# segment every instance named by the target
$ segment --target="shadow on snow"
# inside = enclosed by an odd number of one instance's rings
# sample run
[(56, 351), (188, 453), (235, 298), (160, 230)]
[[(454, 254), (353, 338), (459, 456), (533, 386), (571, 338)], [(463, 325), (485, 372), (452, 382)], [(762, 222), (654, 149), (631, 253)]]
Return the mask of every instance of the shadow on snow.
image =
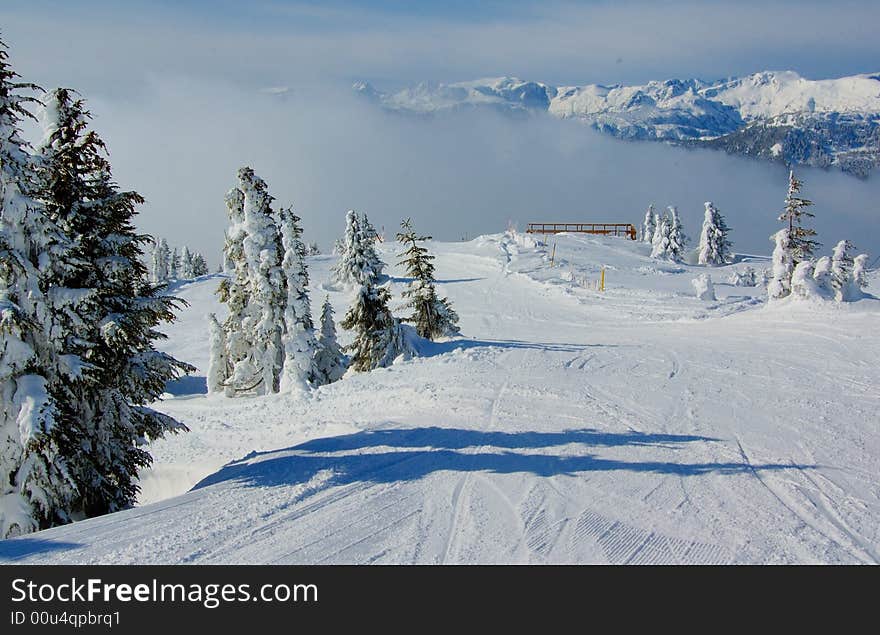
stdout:
[(475, 348), (497, 348), (542, 350), (550, 352), (572, 352), (576, 353), (585, 351), (591, 348), (617, 348), (623, 345), (589, 344), (578, 344), (543, 342), (534, 342), (519, 340), (481, 340), (461, 338), (457, 338), (446, 341), (432, 341), (419, 338), (415, 344), (420, 357), (427, 357), (449, 353), (458, 350), (465, 350)]
[(0, 561), (5, 560), (15, 560), (28, 556), (43, 553), (73, 549), (83, 546), (79, 544), (75, 543), (25, 537), (7, 540), (0, 540)]
[[(458, 279), (442, 279), (434, 280), (434, 284), (453, 284), (473, 282), (485, 280), (485, 278), (462, 278)], [(413, 282), (414, 278), (410, 277), (402, 277), (392, 276), (388, 279), (393, 283), (408, 284)]]
[(175, 396), (191, 395), (198, 394), (207, 394), (207, 384), (205, 376), (184, 376), (174, 380), (166, 382), (165, 391)]
[[(470, 472), (487, 472), (501, 474), (529, 473), (541, 477), (615, 471), (696, 476), (711, 473), (730, 475), (770, 470), (807, 469), (815, 466), (791, 464), (752, 464), (744, 462), (715, 462), (697, 463), (666, 461), (632, 461), (603, 458), (590, 454), (539, 454), (528, 450), (574, 444), (602, 447), (630, 446), (676, 448), (688, 443), (716, 441), (707, 437), (668, 434), (612, 433), (587, 429), (548, 433), (537, 432), (505, 433), (430, 427), (432, 428), (367, 431), (339, 437), (311, 441), (289, 449), (263, 453), (252, 453), (240, 460), (229, 464), (197, 484), (194, 489), (228, 481), (236, 481), (248, 486), (263, 487), (292, 485), (306, 482), (319, 472), (328, 470), (333, 473), (328, 485), (343, 485), (361, 482), (384, 483), (417, 480), (439, 471)], [(458, 452), (465, 447), (480, 448), (474, 453)], [(492, 452), (488, 447), (501, 448)]]

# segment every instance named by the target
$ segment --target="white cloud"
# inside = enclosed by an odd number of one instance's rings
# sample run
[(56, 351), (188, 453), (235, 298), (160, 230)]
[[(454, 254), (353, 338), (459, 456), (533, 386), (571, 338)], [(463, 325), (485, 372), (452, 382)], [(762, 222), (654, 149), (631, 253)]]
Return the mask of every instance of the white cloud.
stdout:
[[(354, 208), (368, 213), (376, 226), (384, 226), (392, 235), (402, 217), (413, 216), (419, 230), (447, 240), (503, 230), (509, 221), (640, 221), (647, 203), (679, 205), (688, 233), (696, 240), (705, 200), (714, 200), (729, 219), (737, 249), (766, 254), (785, 192), (787, 172), (780, 166), (704, 150), (688, 150), (647, 142), (624, 142), (600, 135), (577, 123), (540, 116), (524, 120), (487, 112), (468, 112), (427, 120), (385, 113), (347, 92), (321, 86), (281, 96), (245, 91), (229, 84), (155, 77), (146, 87), (143, 100), (92, 103), (98, 129), (110, 145), (115, 173), (122, 185), (140, 190), (149, 200), (139, 223), (147, 231), (168, 237), (174, 242), (188, 242), (217, 262), (226, 223), (223, 195), (234, 183), (236, 168), (247, 163), (266, 179), (279, 204), (293, 204), (303, 218), (306, 234), (327, 250), (342, 231), (345, 210)], [(880, 250), (873, 201), (880, 199), (880, 178), (861, 181), (837, 171), (803, 170), (807, 195), (815, 200), (820, 239), (830, 245), (843, 237), (855, 238), (861, 249)]]

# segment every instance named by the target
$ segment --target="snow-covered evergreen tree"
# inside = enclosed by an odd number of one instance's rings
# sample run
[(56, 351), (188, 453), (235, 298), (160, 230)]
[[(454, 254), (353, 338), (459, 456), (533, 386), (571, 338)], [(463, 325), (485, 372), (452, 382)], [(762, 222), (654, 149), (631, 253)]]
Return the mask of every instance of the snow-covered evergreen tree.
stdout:
[(729, 278), (729, 283), (735, 286), (754, 287), (759, 284), (758, 274), (754, 268), (750, 266), (746, 266), (742, 271), (734, 271)]
[(669, 206), (668, 209), (670, 216), (670, 223), (668, 241), (668, 257), (675, 262), (683, 261), (685, 248), (688, 241), (687, 237), (684, 232), (682, 224), (676, 206)]
[(788, 228), (784, 228), (775, 233), (772, 238), (775, 243), (772, 259), (772, 277), (767, 286), (769, 299), (774, 300), (783, 298), (789, 295), (791, 291), (791, 279), (794, 267), (792, 252), (793, 246), (791, 242)]
[(305, 260), (306, 249), (301, 239), (302, 230), (299, 224), (300, 218), (289, 208), (283, 208), (280, 212), (280, 229), (283, 252), (282, 267), (287, 293), (284, 315), (284, 347), (285, 355), (281, 388), (285, 392), (301, 392), (318, 382), (318, 374), (314, 360), (317, 348), (308, 294), (308, 275)]
[(447, 298), (439, 298), (436, 293), (434, 273), (433, 257), (421, 243), (432, 237), (417, 235), (412, 226), (411, 218), (402, 222), (401, 227), (403, 231), (397, 234), (397, 239), (404, 247), (404, 252), (399, 255), (402, 260), (397, 264), (404, 265), (407, 275), (413, 279), (402, 294), (406, 302), (406, 307), (412, 310), (412, 314), (403, 320), (413, 324), (419, 336), (431, 340), (446, 336), (453, 336), (459, 334), (458, 318)]
[(181, 264), (180, 255), (177, 247), (174, 247), (170, 252), (168, 263), (168, 268), (169, 278), (172, 280), (178, 280), (182, 277), (180, 268)]
[(361, 222), (362, 236), (365, 246), (365, 257), (370, 267), (377, 279), (381, 277), (384, 269), (385, 265), (379, 257), (376, 251), (376, 244), (382, 240), (381, 237), (369, 220), (365, 212), (361, 217)]
[(318, 374), (318, 384), (327, 384), (337, 381), (343, 376), (347, 368), (347, 360), (337, 341), (336, 329), (332, 307), (329, 300), (329, 296), (326, 296), (322, 307), (321, 322), (321, 327), (317, 342), (317, 352), (315, 358), (315, 364)]
[(369, 280), (374, 282), (378, 280), (384, 266), (379, 259), (374, 247), (374, 239), (368, 238), (362, 226), (363, 219), (354, 210), (348, 210), (346, 217), (346, 230), (339, 259), (333, 271), (335, 281), (341, 284), (352, 285), (363, 285)]
[(360, 215), (359, 223), (364, 241), (368, 242), (372, 244), (378, 240), (378, 233), (375, 228), (370, 222), (365, 212)]
[(730, 250), (731, 244), (727, 237), (729, 230), (723, 217), (711, 201), (706, 201), (705, 206), (704, 220), (701, 231), (698, 260), (699, 264), (714, 266), (726, 264), (730, 259)]
[(168, 264), (170, 257), (170, 251), (167, 242), (163, 237), (154, 241), (154, 248), (152, 252), (152, 261), (151, 280), (154, 284), (161, 285), (167, 283), (170, 278), (170, 273), (168, 269)]
[(817, 234), (813, 229), (803, 226), (803, 219), (815, 217), (808, 209), (813, 203), (809, 200), (798, 196), (803, 183), (795, 177), (793, 170), (790, 170), (788, 191), (785, 201), (785, 209), (778, 219), (787, 223), (791, 248), (791, 254), (795, 265), (801, 261), (810, 259), (819, 245), (817, 241), (812, 238)]
[(9, 65), (5, 44), (0, 41), (0, 539), (11, 537), (70, 520), (78, 493), (77, 483), (68, 471), (67, 459), (77, 442), (66, 426), (57, 396), (48, 389), (49, 383), (76, 377), (83, 367), (82, 360), (73, 355), (58, 357), (61, 336), (51, 329), (51, 300), (46, 282), (46, 273), (52, 274), (59, 264), (70, 262), (71, 245), (34, 196), (38, 189), (38, 179), (20, 129), (21, 119), (32, 116), (25, 106), (36, 99), (21, 92), (37, 90), (35, 85), (17, 82), (17, 75)]
[[(247, 364), (237, 364), (233, 372), (233, 379), (238, 387), (241, 381), (254, 382), (253, 388), (259, 394), (279, 391), (284, 357), (283, 337), (284, 333), (284, 312), (286, 300), (286, 287), (282, 265), (282, 248), (276, 220), (271, 208), (273, 198), (269, 194), (265, 181), (255, 175), (250, 167), (242, 167), (238, 173), (240, 190), (243, 194), (244, 229), (245, 235), (242, 242), (243, 254), (247, 267), (250, 304), (243, 325), (249, 347)], [(242, 377), (244, 373), (252, 374), (250, 378)]]
[(207, 263), (204, 257), (199, 253), (197, 252), (192, 255), (192, 269), (194, 278), (208, 275), (209, 271)]
[(802, 261), (795, 266), (792, 274), (791, 283), (791, 296), (800, 299), (818, 299), (823, 297), (822, 292), (814, 277), (814, 267), (812, 261)]
[(306, 251), (306, 255), (311, 256), (320, 255), (321, 253), (320, 249), (317, 242), (313, 241), (307, 244)]
[(210, 338), (210, 352), (209, 365), (207, 373), (207, 389), (209, 394), (225, 393), (226, 389), (226, 383), (229, 377), (229, 369), (227, 357), (225, 331), (214, 313), (208, 315)]
[(656, 227), (655, 220), (656, 215), (654, 205), (650, 204), (645, 214), (643, 224), (641, 240), (646, 243), (652, 243)]
[(193, 256), (188, 247), (184, 246), (182, 249), (180, 259), (180, 277), (185, 280), (191, 280), (196, 277), (193, 268)]
[(52, 271), (46, 290), (53, 306), (47, 325), (60, 335), (59, 360), (82, 360), (68, 376), (47, 377), (46, 390), (56, 398), (56, 407), (76, 445), (67, 458), (67, 474), (77, 483), (77, 495), (72, 503), (73, 516), (97, 516), (133, 505), (138, 491), (137, 474), (153, 462), (145, 443), (187, 428), (180, 423), (148, 407), (165, 391), (165, 383), (195, 369), (155, 349), (154, 342), (163, 337), (156, 329), (160, 324), (173, 321), (177, 299), (158, 294), (158, 288), (150, 283), (142, 249), (152, 238), (134, 232), (135, 208), (145, 201), (136, 191), (120, 191), (113, 179), (104, 143), (88, 126), (89, 115), (82, 101), (67, 90), (59, 88), (46, 97), (46, 134), (38, 150), (39, 198), (47, 213), (74, 246), (70, 261)]
[(714, 285), (710, 275), (705, 273), (701, 274), (691, 281), (692, 285), (695, 289), (697, 298), (706, 301), (715, 301), (716, 299)]
[(830, 257), (826, 256), (822, 256), (816, 262), (813, 269), (813, 277), (821, 294), (825, 297), (830, 298), (834, 298), (834, 289), (832, 283), (832, 262)]
[(246, 235), (244, 212), (244, 193), (236, 187), (228, 191), (225, 197), (225, 201), (229, 223), (224, 244), (223, 267), (228, 277), (221, 281), (218, 292), (221, 301), (228, 306), (227, 316), (223, 323), (227, 350), (227, 362), (232, 372), (227, 381), (226, 395), (232, 396), (236, 395), (236, 385), (243, 388), (253, 385), (256, 371), (250, 360), (250, 344), (246, 331), (249, 325), (246, 321), (247, 313), (251, 303), (251, 293), (248, 263), (244, 251), (244, 239)]
[(671, 219), (665, 215), (661, 217), (655, 214), (655, 230), (652, 242), (652, 251), (651, 256), (658, 259), (671, 257), (670, 250), (670, 235), (672, 228)]
[(351, 352), (350, 367), (359, 372), (390, 365), (400, 355), (408, 356), (414, 352), (409, 345), (400, 321), (393, 316), (388, 306), (390, 294), (387, 288), (376, 286), (372, 276), (368, 276), (358, 291), (355, 301), (341, 323), (342, 328), (356, 332), (354, 342), (345, 349)]
[(864, 289), (868, 287), (867, 271), (869, 254), (860, 254), (854, 258), (851, 280), (851, 290), (850, 294), (853, 300), (859, 299), (864, 296)]
[(861, 296), (861, 288), (857, 289), (853, 281), (854, 260), (851, 254), (853, 246), (849, 240), (842, 240), (837, 243), (832, 252), (831, 265), (831, 285), (834, 291), (835, 299), (839, 302), (848, 302), (857, 299)]

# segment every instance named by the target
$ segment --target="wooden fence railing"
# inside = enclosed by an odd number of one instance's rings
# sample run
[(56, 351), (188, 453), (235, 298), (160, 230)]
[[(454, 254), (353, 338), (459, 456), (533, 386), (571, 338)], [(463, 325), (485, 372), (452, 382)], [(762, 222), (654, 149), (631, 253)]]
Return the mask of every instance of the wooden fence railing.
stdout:
[(630, 223), (528, 223), (526, 233), (534, 233), (553, 234), (567, 232), (628, 237), (634, 241), (638, 235), (635, 226)]

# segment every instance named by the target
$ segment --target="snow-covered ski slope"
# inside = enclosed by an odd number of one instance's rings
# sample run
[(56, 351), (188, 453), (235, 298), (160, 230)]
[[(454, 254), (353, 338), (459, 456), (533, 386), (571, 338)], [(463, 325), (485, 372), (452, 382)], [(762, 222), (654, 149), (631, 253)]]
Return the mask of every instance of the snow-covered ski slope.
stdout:
[[(706, 268), (652, 262), (647, 246), (622, 239), (560, 236), (543, 248), (522, 236), (494, 235), (463, 243), (433, 243), (441, 293), (449, 296), (461, 317), (463, 339), (427, 345), (422, 357), (320, 388), (311, 399), (205, 397), (203, 377), (180, 380), (159, 408), (183, 420), (192, 431), (154, 444), (155, 468), (145, 476), (141, 507), (0, 543), (0, 562), (44, 563), (877, 563), (880, 557), (880, 300), (869, 299), (843, 306), (764, 305), (757, 290), (723, 284), (733, 269), (768, 264), (762, 257), (712, 270), (718, 301), (698, 301), (689, 282)], [(206, 312), (221, 310), (212, 294), (218, 279), (208, 278), (176, 289), (191, 305), (169, 331), (167, 350), (205, 370), (207, 363)], [(312, 306), (321, 305), (332, 256), (311, 258)], [(329, 291), (340, 320), (352, 292)], [(607, 290), (602, 294), (593, 287), (604, 264)], [(385, 261), (395, 262), (392, 244), (383, 247)], [(396, 299), (406, 280), (392, 279)], [(555, 241), (555, 267), (548, 262)]]

